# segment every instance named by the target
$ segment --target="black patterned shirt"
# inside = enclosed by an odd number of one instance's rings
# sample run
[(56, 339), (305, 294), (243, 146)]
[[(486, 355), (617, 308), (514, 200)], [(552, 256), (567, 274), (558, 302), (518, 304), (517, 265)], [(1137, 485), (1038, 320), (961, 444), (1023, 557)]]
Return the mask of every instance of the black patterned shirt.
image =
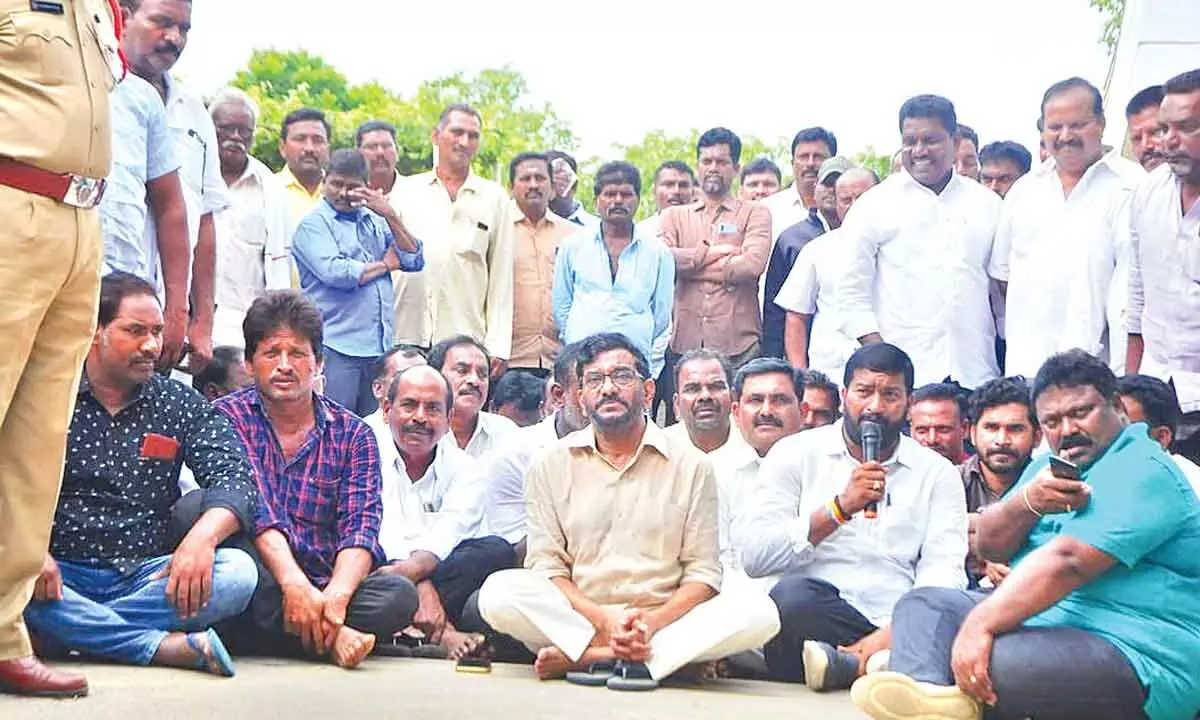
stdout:
[(145, 560), (171, 553), (169, 530), (171, 507), (181, 497), (178, 482), (181, 465), (186, 461), (198, 484), (205, 489), (204, 511), (219, 506), (236, 514), (243, 530), (252, 528), (257, 491), (243, 446), (226, 418), (190, 387), (157, 375), (137, 390), (134, 401), (113, 417), (94, 396), (84, 372), (70, 428), (62, 488), (53, 526), (51, 553), (56, 559), (114, 568), (127, 574)]

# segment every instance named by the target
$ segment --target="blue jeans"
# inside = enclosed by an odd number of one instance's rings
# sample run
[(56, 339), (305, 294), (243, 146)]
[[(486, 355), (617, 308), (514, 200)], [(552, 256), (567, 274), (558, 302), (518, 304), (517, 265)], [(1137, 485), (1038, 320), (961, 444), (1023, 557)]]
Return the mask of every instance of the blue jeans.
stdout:
[[(1124, 655), (1107, 640), (1083, 630), (1064, 626), (1051, 628), (1023, 628), (995, 637), (989, 670), (998, 701), (984, 716), (987, 720), (1014, 720), (1031, 717), (1041, 720), (1132, 720), (1146, 717), (1142, 708), (1147, 693)], [(944, 686), (955, 685), (951, 667), (951, 649), (964, 619), (987, 594), (930, 587), (915, 589), (900, 599), (893, 612), (891, 652), (888, 669), (921, 681)]]
[(171, 632), (198, 632), (243, 611), (249, 603), (258, 581), (257, 569), (252, 558), (241, 550), (220, 548), (216, 551), (210, 600), (193, 619), (181, 619), (165, 593), (168, 578), (155, 578), (169, 563), (170, 555), (146, 560), (132, 572), (125, 574), (113, 569), (59, 561), (63, 582), (63, 598), (57, 601), (31, 602), (23, 614), (28, 625), (38, 635), (63, 648), (128, 664), (148, 665), (165, 637)]
[(326, 346), (323, 351), (324, 357), (325, 396), (333, 400), (361, 418), (373, 413), (378, 407), (372, 388), (373, 376), (377, 357), (354, 357), (341, 354)]

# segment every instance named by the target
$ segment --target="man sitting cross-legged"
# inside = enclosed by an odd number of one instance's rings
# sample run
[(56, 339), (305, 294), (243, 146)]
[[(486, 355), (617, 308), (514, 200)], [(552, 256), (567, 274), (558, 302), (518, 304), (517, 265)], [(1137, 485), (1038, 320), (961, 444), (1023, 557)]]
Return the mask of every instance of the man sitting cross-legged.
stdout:
[[(192, 389), (153, 372), (162, 348), (164, 320), (155, 287), (132, 274), (117, 272), (102, 279), (98, 328), (86, 361), (70, 428), (61, 494), (55, 515), (50, 548), (24, 618), (47, 650), (70, 650), (132, 664), (193, 668), (231, 677), (235, 669), (212, 624), (242, 612), (258, 583), (255, 565), (245, 551), (217, 546), (232, 535), (252, 526), (256, 489), (245, 453), (227, 420)], [(172, 506), (180, 497), (178, 477), (185, 460), (202, 490), (190, 498), (198, 516), (177, 546), (172, 535)]]
[(778, 617), (767, 596), (720, 596), (721, 568), (718, 555), (717, 488), (709, 462), (688, 443), (671, 438), (646, 419), (647, 399), (655, 395), (649, 368), (640, 350), (622, 335), (606, 333), (582, 340), (577, 365), (582, 404), (590, 417), (591, 427), (573, 433), (537, 456), (527, 478), (528, 552), (523, 570), (505, 570), (489, 577), (478, 594), (479, 612), (491, 629), (517, 638), (538, 653), (534, 669), (541, 679), (560, 677), (573, 670), (584, 672), (573, 679), (616, 689), (647, 689), (687, 664), (713, 661), (763, 645), (778, 629)]
[(382, 405), (387, 428), (376, 432), (382, 460), (383, 511), (380, 543), (390, 563), (379, 572), (403, 577), (416, 584), (420, 604), (413, 623), (431, 641), (440, 645), (452, 660), (475, 651), (482, 637), (458, 632), (465, 603), (493, 571), (517, 566), (513, 546), (498, 536), (481, 537), (486, 487), (480, 462), (459, 448), (448, 428), (453, 399), (449, 381), (434, 368), (422, 365), (409, 368), (397, 374)]
[[(912, 394), (914, 368), (907, 354), (894, 345), (877, 343), (860, 347), (847, 361), (844, 379), (845, 417), (833, 425), (808, 430), (777, 440), (762, 463), (755, 487), (746, 493), (734, 523), (734, 540), (750, 577), (782, 576), (770, 592), (778, 606), (783, 629), (764, 650), (768, 666), (775, 680), (806, 683), (813, 690), (848, 689), (872, 656), (888, 647), (893, 606), (907, 590), (924, 586), (966, 588), (964, 561), (968, 549), (965, 499), (959, 475), (945, 458), (900, 433)], [(867, 460), (863, 429), (869, 419), (879, 428), (878, 458)]]
[(417, 607), (417, 592), (408, 579), (372, 572), (384, 558), (378, 543), (381, 511), (379, 454), (373, 432), (362, 420), (314, 391), (314, 379), (321, 369), (322, 323), (318, 309), (298, 292), (271, 291), (253, 302), (244, 320), (245, 346), (255, 385), (219, 399), (215, 405), (229, 417), (248, 451), (258, 484), (259, 498), (255, 520), (256, 546), (264, 566), (258, 591), (238, 637), (249, 651), (289, 655), (329, 656), (339, 666), (356, 667), (372, 650), (378, 637), (386, 641), (411, 623)]
[(991, 595), (940, 588), (920, 588), (901, 598), (894, 612), (890, 672), (874, 673), (855, 682), (851, 695), (857, 706), (876, 719), (953, 720), (1000, 719), (1191, 720), (1200, 708), (1200, 678), (1195, 669), (1200, 653), (1200, 502), (1170, 456), (1148, 435), (1145, 423), (1126, 424), (1116, 378), (1106, 364), (1079, 349), (1050, 357), (1039, 370), (1031, 392), (1039, 422), (1054, 453), (1075, 466), (1054, 468), (1051, 457), (1036, 458), (1002, 500), (986, 509), (977, 522), (977, 548), (986, 559), (1009, 564), (1012, 572)]

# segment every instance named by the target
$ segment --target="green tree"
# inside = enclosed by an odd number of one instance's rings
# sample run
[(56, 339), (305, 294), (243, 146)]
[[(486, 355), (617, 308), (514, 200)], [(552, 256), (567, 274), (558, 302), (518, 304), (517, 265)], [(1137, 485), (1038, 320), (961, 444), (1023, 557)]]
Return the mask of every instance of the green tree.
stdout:
[(891, 172), (892, 156), (878, 153), (873, 146), (869, 145), (864, 150), (857, 153), (852, 158), (855, 164), (861, 167), (871, 169), (882, 179), (888, 176)]
[(1100, 41), (1107, 49), (1111, 57), (1115, 51), (1120, 35), (1126, 4), (1125, 0), (1089, 0), (1089, 5), (1101, 12), (1105, 19), (1101, 34)]
[[(666, 160), (683, 160), (695, 169), (696, 146), (701, 130), (693, 129), (685, 135), (672, 135), (661, 129), (650, 130), (638, 143), (626, 145), (617, 143), (612, 154), (602, 158), (594, 157), (582, 162), (580, 166), (577, 199), (590, 210), (594, 210), (593, 187), (595, 173), (604, 162), (618, 159), (626, 161), (638, 168), (642, 179), (642, 191), (639, 206), (638, 219), (654, 214), (655, 208), (653, 198), (653, 172)], [(766, 156), (778, 164), (786, 177), (790, 170), (787, 141), (778, 138), (774, 144), (769, 144), (751, 136), (742, 136), (741, 164), (745, 164), (756, 158)]]
[(496, 179), (505, 178), (507, 162), (520, 151), (575, 147), (575, 139), (568, 126), (545, 104), (539, 106), (528, 101), (528, 86), (522, 75), (508, 67), (483, 71), (473, 77), (459, 73), (422, 83), (408, 99), (374, 82), (352, 85), (342, 73), (319, 56), (303, 51), (255, 50), (246, 69), (237, 73), (232, 84), (247, 91), (260, 105), (259, 129), (253, 151), (255, 156), (275, 168), (282, 167), (279, 145), (281, 124), (287, 113), (304, 105), (324, 110), (333, 128), (331, 142), (334, 147), (353, 147), (355, 129), (364, 121), (375, 119), (386, 120), (396, 126), (400, 173), (410, 174), (427, 170), (432, 166), (431, 134), (442, 110), (451, 103), (469, 103), (478, 109), (484, 119), (484, 133), (474, 169), (482, 175)]

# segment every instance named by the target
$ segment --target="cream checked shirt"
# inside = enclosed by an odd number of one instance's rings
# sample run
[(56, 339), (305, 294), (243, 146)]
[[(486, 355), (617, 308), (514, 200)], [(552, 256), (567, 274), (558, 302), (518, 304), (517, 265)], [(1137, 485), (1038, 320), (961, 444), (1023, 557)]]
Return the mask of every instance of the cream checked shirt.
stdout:
[(444, 185), (432, 171), (398, 180), (390, 199), (409, 232), (424, 242), (425, 269), (416, 273), (394, 272), (396, 341), (426, 347), (454, 334), (466, 334), (483, 342), (491, 356), (508, 359), (512, 343), (514, 234), (502, 231), (507, 218), (508, 195), (499, 184), (470, 173), (453, 202)]
[(600, 604), (651, 608), (661, 606), (683, 582), (698, 582), (720, 590), (722, 574), (719, 558), (717, 485), (709, 461), (689, 444), (672, 438), (648, 421), (639, 449), (627, 468), (615, 468), (597, 452), (593, 428), (584, 428), (549, 447), (537, 457), (527, 476), (528, 554), (524, 566), (547, 578), (564, 577), (571, 579), (587, 597)]

